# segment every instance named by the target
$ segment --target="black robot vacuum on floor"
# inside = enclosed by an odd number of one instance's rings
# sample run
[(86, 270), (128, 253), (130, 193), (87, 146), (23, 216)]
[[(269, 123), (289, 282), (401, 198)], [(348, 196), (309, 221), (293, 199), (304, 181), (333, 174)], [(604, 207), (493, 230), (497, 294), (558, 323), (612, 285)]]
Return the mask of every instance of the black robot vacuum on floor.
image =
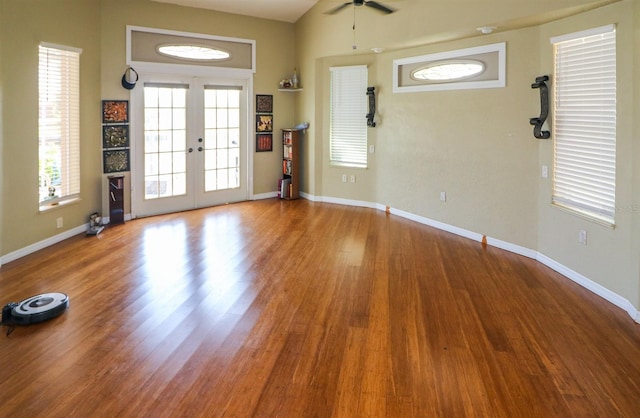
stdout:
[(69, 296), (63, 293), (46, 293), (34, 296), (19, 302), (15, 302), (5, 305), (2, 310), (2, 320), (1, 325), (5, 325), (10, 327), (7, 335), (12, 331), (14, 325), (27, 325), (42, 322), (56, 317), (62, 314), (69, 306)]

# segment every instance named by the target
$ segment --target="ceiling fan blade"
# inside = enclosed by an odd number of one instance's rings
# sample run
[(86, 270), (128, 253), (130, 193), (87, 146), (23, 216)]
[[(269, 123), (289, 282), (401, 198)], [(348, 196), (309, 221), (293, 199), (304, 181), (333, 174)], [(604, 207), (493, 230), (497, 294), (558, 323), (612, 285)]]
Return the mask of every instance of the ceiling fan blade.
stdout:
[(390, 14), (394, 12), (395, 10), (390, 8), (375, 1), (365, 1), (364, 5), (370, 7), (386, 14)]
[(325, 14), (331, 15), (335, 14), (339, 12), (345, 8), (352, 5), (353, 4), (352, 2), (348, 2), (343, 4), (325, 12)]

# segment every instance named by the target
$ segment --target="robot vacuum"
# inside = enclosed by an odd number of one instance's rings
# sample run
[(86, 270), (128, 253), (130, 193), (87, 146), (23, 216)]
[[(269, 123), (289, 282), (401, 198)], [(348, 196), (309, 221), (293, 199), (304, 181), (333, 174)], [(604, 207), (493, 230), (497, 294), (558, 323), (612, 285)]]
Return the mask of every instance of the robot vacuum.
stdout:
[(69, 296), (63, 293), (45, 293), (39, 295), (33, 296), (20, 302), (15, 303), (10, 303), (4, 306), (2, 312), (2, 320), (1, 325), (6, 325), (10, 326), (17, 325), (27, 325), (42, 322), (56, 317), (62, 314), (69, 306)]

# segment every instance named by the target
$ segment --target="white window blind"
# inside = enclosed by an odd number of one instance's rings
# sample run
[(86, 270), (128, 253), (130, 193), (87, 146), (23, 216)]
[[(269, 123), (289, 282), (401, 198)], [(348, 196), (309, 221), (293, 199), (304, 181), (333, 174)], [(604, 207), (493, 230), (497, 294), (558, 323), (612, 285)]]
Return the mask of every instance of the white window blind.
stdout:
[(52, 204), (66, 199), (78, 197), (80, 192), (80, 99), (80, 50), (68, 47), (46, 44), (40, 44), (39, 49), (39, 199), (41, 205)]
[(359, 167), (367, 167), (367, 127), (366, 123), (367, 105), (367, 98), (366, 94), (368, 74), (367, 66), (351, 66), (347, 67), (331, 67), (330, 142), (330, 163), (334, 165), (341, 165)]
[(554, 47), (555, 65), (553, 131), (554, 135), (554, 152), (553, 203), (613, 225), (615, 209), (616, 135), (616, 44), (615, 27), (611, 25), (592, 30), (550, 39)]

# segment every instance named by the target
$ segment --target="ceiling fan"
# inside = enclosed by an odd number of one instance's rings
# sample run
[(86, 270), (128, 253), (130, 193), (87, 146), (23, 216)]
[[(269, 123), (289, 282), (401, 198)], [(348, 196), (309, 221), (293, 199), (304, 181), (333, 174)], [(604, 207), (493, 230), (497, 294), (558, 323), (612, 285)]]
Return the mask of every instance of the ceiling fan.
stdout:
[(351, 5), (358, 6), (365, 6), (370, 7), (385, 14), (392, 14), (395, 10), (375, 1), (369, 0), (353, 0), (340, 5), (324, 13), (330, 15), (335, 14), (339, 12), (345, 8)]

